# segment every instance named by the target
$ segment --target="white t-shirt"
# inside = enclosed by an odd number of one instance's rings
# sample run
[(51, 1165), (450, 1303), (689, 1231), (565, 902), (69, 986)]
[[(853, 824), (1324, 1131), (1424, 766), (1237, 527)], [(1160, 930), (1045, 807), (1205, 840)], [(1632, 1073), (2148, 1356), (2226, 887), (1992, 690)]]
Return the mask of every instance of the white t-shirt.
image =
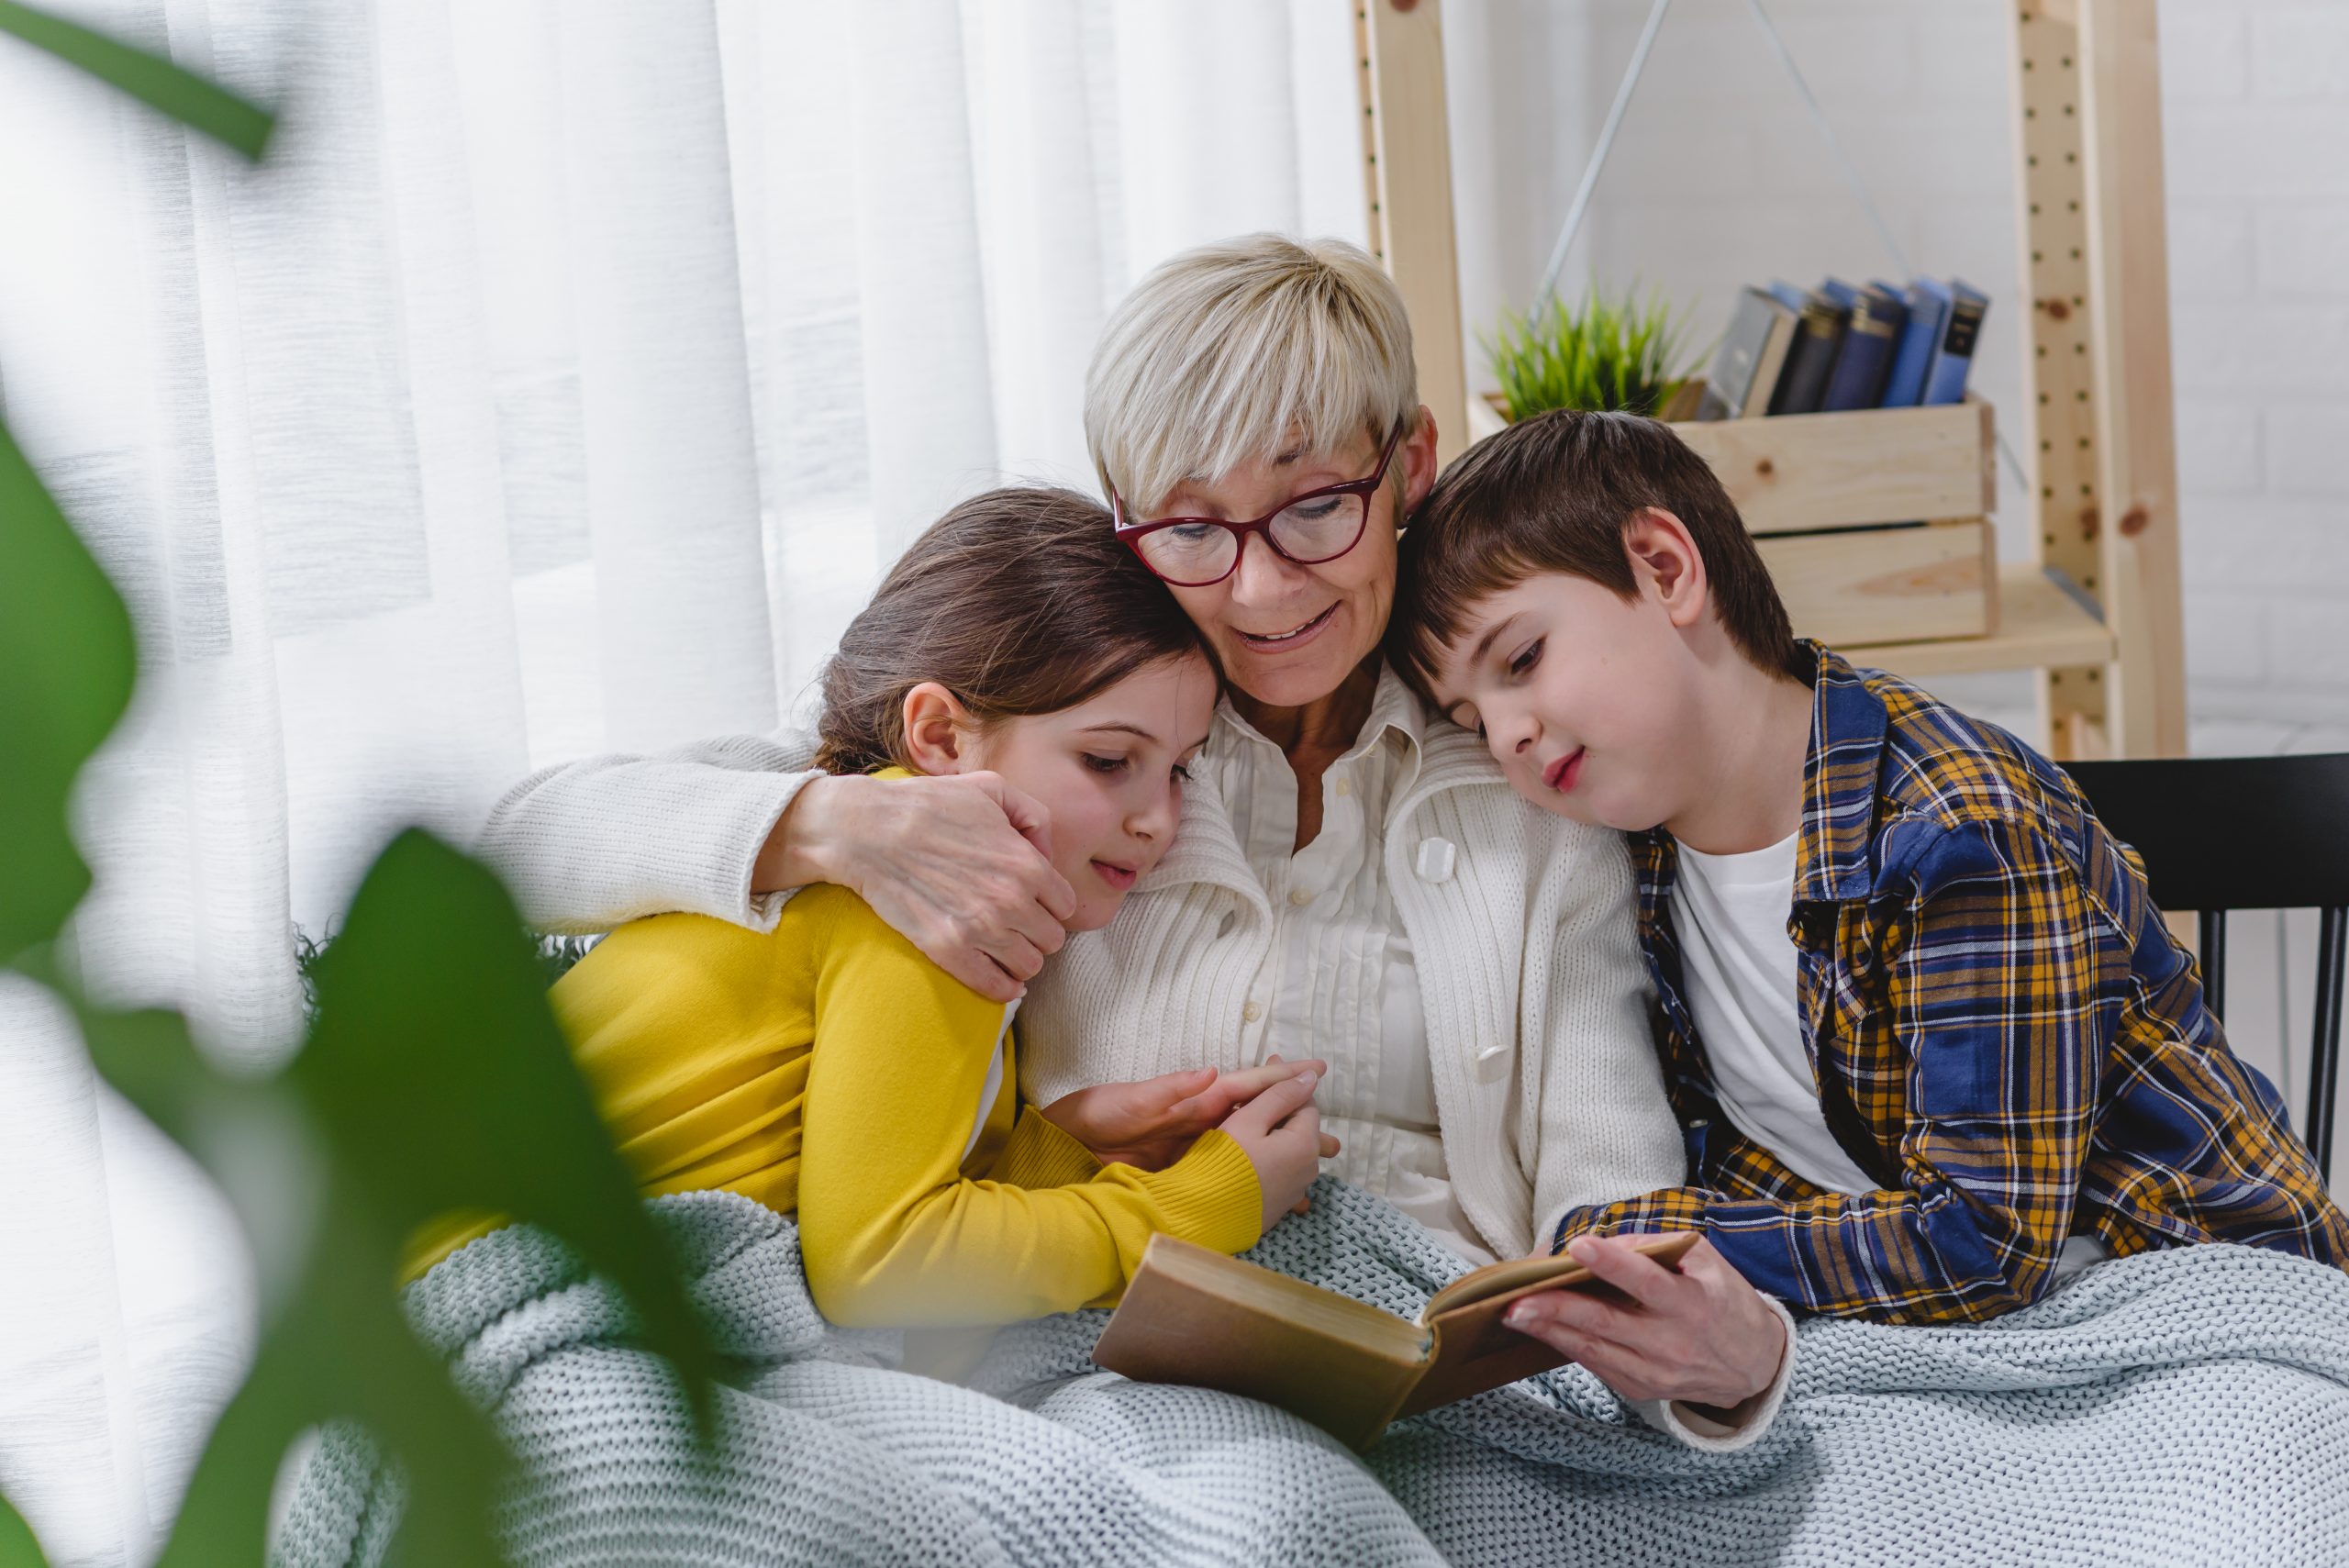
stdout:
[[(1678, 846), (1678, 873), (1670, 905), (1674, 930), (1682, 951), (1686, 997), (1722, 1112), (1741, 1133), (1775, 1154), (1791, 1172), (1816, 1186), (1856, 1195), (1876, 1190), (1876, 1185), (1845, 1153), (1824, 1122), (1816, 1079), (1802, 1040), (1797, 952), (1787, 925), (1791, 912), (1798, 834), (1761, 850), (1719, 856)], [(2076, 1235), (2065, 1241), (2055, 1272), (2059, 1280), (2110, 1254), (2098, 1239)]]
[(1793, 835), (1765, 849), (1717, 856), (1680, 846), (1678, 873), (1670, 905), (1674, 929), (1682, 951), (1687, 1005), (1710, 1072), (1720, 1108), (1741, 1133), (1775, 1153), (1790, 1171), (1818, 1187), (1852, 1194), (1871, 1193), (1877, 1185), (1846, 1155), (1825, 1124), (1815, 1078), (1804, 1047), (1798, 1013), (1798, 957), (1787, 926), (1792, 905), (1798, 837)]

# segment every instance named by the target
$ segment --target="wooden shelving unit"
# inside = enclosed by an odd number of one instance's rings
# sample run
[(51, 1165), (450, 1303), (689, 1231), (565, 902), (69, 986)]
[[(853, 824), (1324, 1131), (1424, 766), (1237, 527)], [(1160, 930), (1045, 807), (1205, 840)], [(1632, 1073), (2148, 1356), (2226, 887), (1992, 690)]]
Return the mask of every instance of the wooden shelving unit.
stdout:
[(1862, 665), (1878, 667), (1920, 682), (1932, 676), (2035, 668), (2072, 668), (2104, 665), (2115, 656), (2115, 639), (2091, 602), (2087, 603), (2038, 564), (2016, 562), (1999, 569), (1999, 624), (1991, 636), (1915, 642), (1865, 644), (1841, 650)]
[[(2027, 437), (2033, 476), (2032, 561), (2001, 567), (1997, 627), (1987, 635), (1846, 647), (1861, 660), (1914, 678), (2000, 670), (2038, 671), (2043, 741), (2058, 758), (2183, 755), (2186, 731), (2155, 8), (2145, 0), (2016, 0), (2010, 52), (2021, 236), (2033, 349), (2024, 363), (2024, 406), (2008, 424)], [(1357, 30), (1370, 237), (1400, 288), (1413, 320), (1423, 400), (1437, 415), (1440, 454), (1448, 462), (1489, 418), (1466, 395), (1443, 95), (1440, 0), (1358, 0)]]

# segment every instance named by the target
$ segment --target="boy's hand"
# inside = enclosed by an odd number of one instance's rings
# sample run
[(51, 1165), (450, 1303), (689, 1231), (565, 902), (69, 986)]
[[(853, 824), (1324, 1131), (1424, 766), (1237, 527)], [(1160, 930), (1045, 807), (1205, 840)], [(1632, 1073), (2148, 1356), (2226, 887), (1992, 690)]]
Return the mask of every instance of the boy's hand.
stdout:
[[(1086, 1147), (1101, 1163), (1123, 1163), (1152, 1171), (1162, 1170), (1180, 1159), (1201, 1134), (1222, 1125), (1230, 1113), (1273, 1085), (1309, 1069), (1318, 1075), (1327, 1069), (1319, 1060), (1284, 1064), (1275, 1057), (1262, 1066), (1224, 1074), (1210, 1067), (1166, 1074), (1145, 1081), (1106, 1084), (1075, 1091), (1041, 1108), (1041, 1114)], [(1335, 1153), (1335, 1140), (1324, 1138), (1325, 1153)]]
[(1767, 1389), (1775, 1380), (1787, 1348), (1783, 1324), (1749, 1283), (1706, 1240), (1698, 1240), (1673, 1271), (1634, 1251), (1634, 1237), (1579, 1236), (1567, 1244), (1567, 1253), (1631, 1299), (1615, 1302), (1566, 1289), (1537, 1293), (1513, 1304), (1504, 1318), (1508, 1326), (1544, 1341), (1585, 1366), (1628, 1400), (1679, 1400), (1729, 1410)]

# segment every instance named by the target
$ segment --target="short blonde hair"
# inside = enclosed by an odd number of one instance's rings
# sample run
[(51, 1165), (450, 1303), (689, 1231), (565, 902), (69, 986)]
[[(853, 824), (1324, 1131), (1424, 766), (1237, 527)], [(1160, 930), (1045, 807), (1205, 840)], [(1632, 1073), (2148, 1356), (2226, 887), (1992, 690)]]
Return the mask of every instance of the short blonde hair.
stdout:
[(1419, 406), (1409, 325), (1401, 296), (1382, 267), (1358, 247), (1334, 239), (1305, 242), (1261, 232), (1199, 247), (1160, 264), (1133, 288), (1108, 322), (1087, 372), (1085, 419), (1089, 450), (1106, 489), (1145, 515), (1186, 480), (1215, 478), (1251, 460), (1272, 457), (1302, 439), (1308, 450), (1328, 449), (1365, 429), (1380, 439)]

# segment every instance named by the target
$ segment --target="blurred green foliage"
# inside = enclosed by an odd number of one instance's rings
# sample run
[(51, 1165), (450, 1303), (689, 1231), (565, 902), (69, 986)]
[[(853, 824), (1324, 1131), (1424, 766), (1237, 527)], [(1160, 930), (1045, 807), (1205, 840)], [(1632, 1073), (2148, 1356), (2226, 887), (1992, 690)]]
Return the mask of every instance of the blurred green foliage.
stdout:
[(10, 33), (72, 64), (173, 118), (218, 140), (255, 161), (262, 157), (275, 125), (273, 116), (175, 64), (49, 13), (9, 0), (0, 0), (0, 31)]
[(1619, 298), (1607, 297), (1595, 278), (1584, 303), (1574, 307), (1553, 294), (1530, 315), (1508, 312), (1485, 346), (1512, 422), (1558, 408), (1618, 411), (1660, 417), (1692, 371), (1696, 358), (1686, 351), (1686, 324), (1659, 295), (1642, 299), (1630, 288)]
[[(366, 876), (331, 951), (316, 962), (317, 1013), (306, 1049), (275, 1078), (232, 1077), (207, 1064), (175, 1011), (113, 1011), (82, 995), (50, 945), (91, 881), (68, 832), (67, 800), (76, 773), (127, 710), (137, 664), (127, 607), (3, 427), (0, 430), (0, 959), (56, 993), (78, 1018), (98, 1072), (221, 1183), (259, 1260), (263, 1322), (256, 1363), (207, 1443), (164, 1552), (165, 1568), (262, 1562), (270, 1489), (291, 1440), (312, 1424), (344, 1417), (365, 1425), (404, 1467), (408, 1493), (397, 1549), (404, 1561), (462, 1568), (500, 1563), (490, 1507), (510, 1461), (490, 1426), (408, 1330), (395, 1289), (402, 1244), (417, 1225), (448, 1209), (490, 1210), (543, 1225), (627, 1292), (649, 1347), (669, 1357), (707, 1429), (714, 1361), (668, 1252), (606, 1133), (547, 1004), (542, 965), (508, 896), (485, 868), (417, 830), (395, 840)], [(170, 64), (28, 7), (0, 0), (0, 29), (17, 34), (255, 158), (268, 139), (272, 117)], [(0, 1568), (43, 1561), (30, 1529), (0, 1501)]]
[(4, 1499), (0, 1499), (0, 1568), (47, 1568), (46, 1560), (29, 1528)]
[(0, 426), (0, 734), (8, 738), (0, 762), (0, 963), (55, 931), (89, 886), (90, 874), (67, 834), (67, 801), (75, 773), (128, 706), (136, 660), (128, 617), (121, 599), (77, 539), (6, 430)]

